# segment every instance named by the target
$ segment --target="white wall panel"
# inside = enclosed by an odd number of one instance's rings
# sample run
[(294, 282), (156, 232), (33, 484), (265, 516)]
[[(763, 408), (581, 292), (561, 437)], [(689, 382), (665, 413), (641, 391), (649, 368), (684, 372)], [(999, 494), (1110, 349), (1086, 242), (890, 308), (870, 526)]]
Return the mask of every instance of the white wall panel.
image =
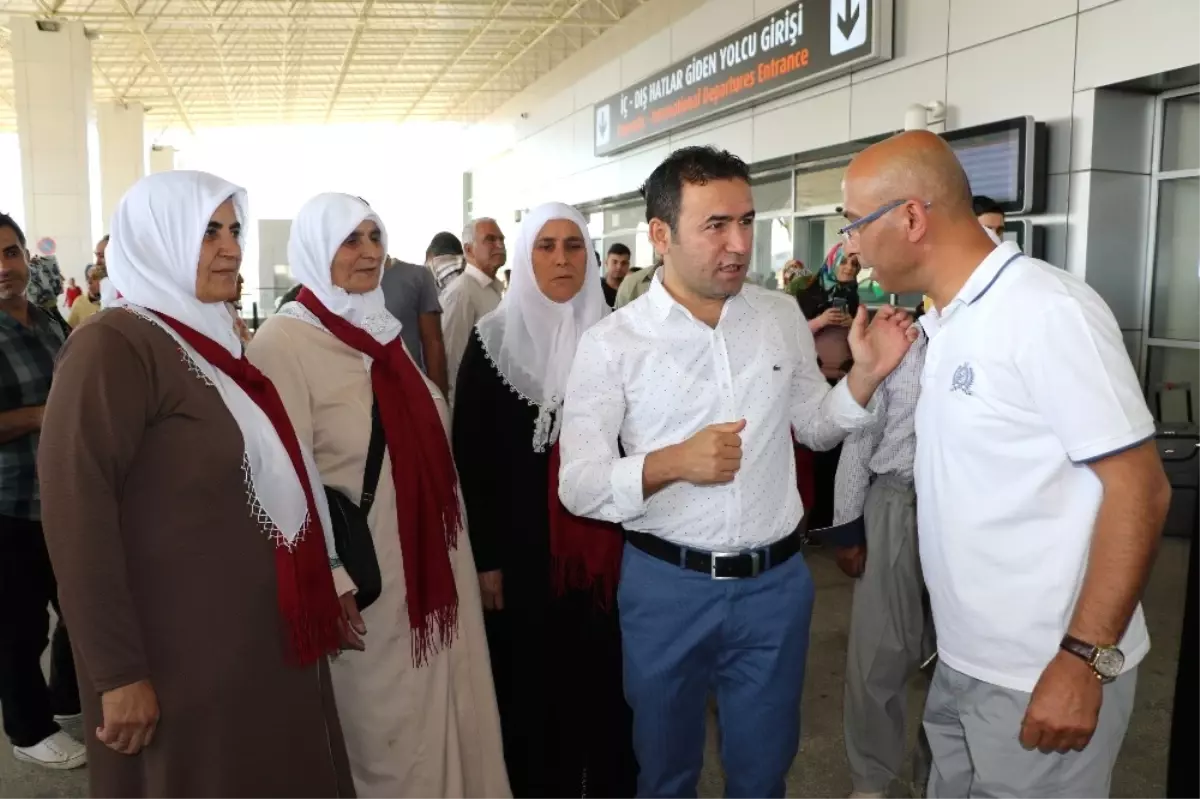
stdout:
[(747, 111), (736, 116), (722, 119), (717, 123), (707, 125), (670, 136), (670, 149), (675, 150), (683, 147), (699, 145), (711, 145), (718, 148), (728, 150), (749, 163), (756, 160), (753, 150), (754, 121), (750, 112)]
[(671, 43), (671, 29), (667, 28), (646, 39), (620, 56), (620, 87), (624, 88), (668, 66), (672, 61), (670, 53)]
[(1150, 177), (1142, 175), (1097, 171), (1092, 171), (1089, 197), (1088, 247), (1086, 281), (1106, 300), (1122, 329), (1141, 329), (1145, 277), (1144, 266), (1147, 243), (1145, 211), (1149, 203)]
[(1073, 99), (1072, 114), (1070, 170), (1075, 171), (1090, 169), (1092, 164), (1093, 136), (1093, 116), (1096, 102), (1095, 91), (1090, 89), (1076, 92)]
[(620, 58), (615, 58), (591, 73), (574, 86), (574, 109), (591, 108), (596, 102), (622, 90)]
[(1050, 175), (1047, 187), (1046, 208), (1042, 214), (1029, 217), (1030, 221), (1045, 228), (1045, 247), (1044, 260), (1060, 268), (1065, 268), (1068, 262), (1068, 224), (1069, 186), (1072, 176), (1068, 174)]
[(851, 89), (848, 87), (755, 115), (753, 149), (756, 160), (761, 161), (834, 144), (849, 140)]
[(670, 62), (680, 60), (755, 20), (754, 4), (748, 0), (710, 0), (702, 6), (678, 21), (671, 28)]
[(1094, 92), (1092, 151), (1091, 169), (1147, 174), (1151, 171), (1155, 101), (1153, 96), (1101, 89)]
[(574, 130), (572, 159), (570, 168), (568, 172), (572, 174), (590, 169), (604, 162), (605, 159), (595, 157), (594, 152), (595, 122), (593, 109), (589, 107), (578, 111), (571, 117)]
[(863, 82), (855, 81), (851, 87), (851, 105), (850, 138), (861, 138), (903, 128), (905, 111), (910, 104), (925, 104), (935, 101), (943, 101), (946, 96), (946, 57), (941, 57)]
[(1107, 85), (1195, 64), (1200, 60), (1197, 33), (1200, 29), (1200, 3), (1195, 0), (1119, 0), (1079, 15), (1079, 36), (1075, 75), (1075, 89), (1083, 89)]
[(1069, 186), (1066, 270), (1077, 276), (1086, 279), (1088, 247), (1088, 233), (1089, 219), (1088, 198), (1091, 191), (1092, 171), (1071, 173)]
[(986, 0), (952, 0), (950, 12), (950, 28), (949, 41), (951, 51), (957, 51), (1043, 25), (1075, 14), (1077, 10), (1077, 0)]
[(672, 149), (668, 143), (662, 143), (641, 151), (618, 162), (620, 186), (610, 194), (622, 193), (635, 190), (642, 185), (652, 172), (669, 154)]
[(946, 97), (949, 127), (953, 129), (1027, 114), (1050, 125), (1051, 133), (1049, 168), (1052, 173), (1069, 171), (1071, 111), (1073, 97), (1072, 68), (1076, 23), (1073, 17), (950, 55)]
[(756, 19), (765, 17), (777, 11), (786, 6), (793, 5), (797, 0), (754, 0), (754, 16)]
[(950, 0), (895, 0), (893, 23), (894, 31), (893, 59), (855, 73), (855, 81), (868, 79), (899, 70), (947, 53), (950, 15)]

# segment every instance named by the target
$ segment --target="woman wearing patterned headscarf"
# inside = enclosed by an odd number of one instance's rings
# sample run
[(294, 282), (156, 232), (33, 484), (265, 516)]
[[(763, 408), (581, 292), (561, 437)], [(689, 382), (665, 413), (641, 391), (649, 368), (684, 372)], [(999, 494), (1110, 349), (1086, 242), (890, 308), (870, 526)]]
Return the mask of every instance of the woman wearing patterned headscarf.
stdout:
[(224, 303), (233, 296), (241, 257), (240, 231), (247, 218), (244, 191), (209, 174), (180, 171), (144, 177), (124, 196), (115, 214), (106, 265), (123, 307), (103, 311), (73, 333), (62, 352), (45, 412), (40, 454), (46, 537), (75, 648), (84, 712), (93, 796), (344, 796), (353, 794), (341, 733), (330, 695), (327, 655), (337, 650), (342, 616), (331, 571), (328, 509), (311, 456), (302, 446), (273, 385), (246, 361)]
[[(400, 322), (386, 309), (381, 283), (387, 238), (383, 222), (364, 201), (348, 194), (320, 194), (305, 204), (292, 223), (288, 252), (293, 278), (305, 288), (258, 331), (249, 348), (249, 357), (276, 383), (302, 442), (312, 446), (323, 485), (364, 509), (381, 584), (377, 598), (359, 612), (353, 582), (342, 580), (338, 592), (361, 641), (332, 664), (334, 688), (359, 797), (507, 796), (509, 791), (471, 546), (464, 529), (457, 477), (447, 436), (448, 409), (440, 391), (421, 372), (404, 346)], [(375, 423), (381, 426), (382, 448), (372, 502), (364, 498), (364, 479)]]
[(632, 747), (632, 717), (623, 695), (621, 651), (614, 596), (624, 540), (615, 527), (571, 516), (558, 499), (558, 437), (567, 380), (582, 333), (609, 313), (584, 218), (572, 207), (550, 202), (525, 215), (512, 254), (512, 282), (499, 307), (477, 324), (460, 366), (454, 421), (454, 439), (488, 625), (488, 636), (499, 701), (508, 771), (516, 796), (633, 796), (636, 776)]

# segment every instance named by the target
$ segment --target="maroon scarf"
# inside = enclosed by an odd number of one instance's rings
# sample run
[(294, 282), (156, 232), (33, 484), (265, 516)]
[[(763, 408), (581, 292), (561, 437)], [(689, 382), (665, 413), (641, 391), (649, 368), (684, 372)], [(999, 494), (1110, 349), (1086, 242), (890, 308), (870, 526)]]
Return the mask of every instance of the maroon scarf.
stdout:
[(448, 551), (457, 547), (457, 537), (462, 524), (457, 487), (457, 475), (442, 421), (425, 380), (407, 353), (400, 337), (384, 345), (359, 327), (330, 312), (312, 292), (303, 288), (296, 300), (316, 316), (323, 326), (342, 343), (372, 359), (371, 383), (379, 408), (392, 470), (408, 604), (409, 623), (413, 633), (413, 663), (419, 667), (436, 648), (448, 646), (456, 631), (458, 599)]
[(279, 436), (302, 486), (307, 502), (308, 522), (291, 547), (280, 544), (275, 547), (278, 606), (287, 630), (291, 659), (301, 666), (311, 664), (324, 655), (338, 651), (340, 642), (338, 623), (342, 615), (333, 581), (323, 528), (296, 433), (280, 397), (272, 382), (244, 358), (236, 359), (221, 345), (186, 325), (159, 312), (159, 317), (204, 359), (230, 377), (263, 411)]
[(570, 590), (591, 590), (597, 607), (606, 610), (610, 609), (619, 577), (624, 541), (619, 527), (610, 523), (575, 516), (566, 510), (559, 498), (559, 471), (560, 463), (559, 446), (556, 442), (549, 454), (549, 495), (550, 545), (553, 588), (559, 596)]

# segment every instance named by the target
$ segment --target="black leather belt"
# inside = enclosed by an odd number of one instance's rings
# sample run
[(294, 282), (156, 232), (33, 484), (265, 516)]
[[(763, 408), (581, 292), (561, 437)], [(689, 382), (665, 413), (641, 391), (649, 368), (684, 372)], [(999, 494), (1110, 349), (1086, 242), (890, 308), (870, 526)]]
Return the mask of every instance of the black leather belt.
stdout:
[(705, 574), (719, 580), (752, 578), (787, 561), (801, 549), (803, 537), (801, 527), (788, 536), (765, 547), (737, 552), (711, 552), (686, 548), (645, 533), (627, 530), (627, 541), (643, 552), (670, 564)]

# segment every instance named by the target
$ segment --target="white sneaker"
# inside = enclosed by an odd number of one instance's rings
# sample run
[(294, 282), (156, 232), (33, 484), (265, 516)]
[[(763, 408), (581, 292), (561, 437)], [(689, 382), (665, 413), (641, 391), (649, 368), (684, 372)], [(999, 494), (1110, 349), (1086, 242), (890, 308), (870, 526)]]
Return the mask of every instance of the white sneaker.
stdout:
[(82, 719), (82, 713), (68, 714), (57, 714), (53, 716), (55, 722), (60, 724), (76, 722)]
[(52, 735), (35, 745), (27, 748), (14, 747), (13, 752), (17, 760), (57, 770), (70, 770), (87, 765), (86, 746), (60, 731)]

